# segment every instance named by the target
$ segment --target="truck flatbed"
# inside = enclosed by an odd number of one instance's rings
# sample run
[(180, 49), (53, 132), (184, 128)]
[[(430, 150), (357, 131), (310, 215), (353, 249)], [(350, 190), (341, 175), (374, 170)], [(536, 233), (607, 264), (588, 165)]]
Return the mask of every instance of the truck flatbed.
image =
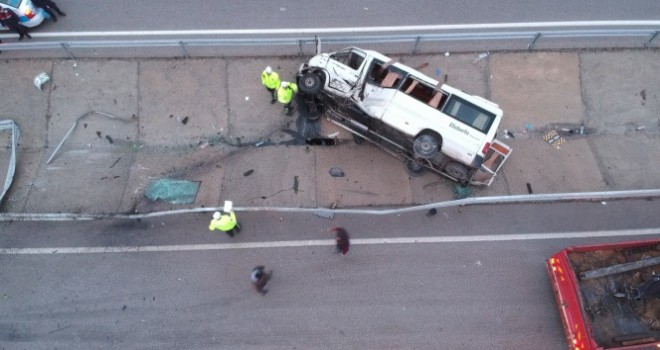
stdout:
[(660, 254), (660, 240), (652, 241), (567, 248), (552, 256), (547, 263), (548, 269), (569, 344), (571, 349), (660, 349), (660, 265), (658, 261)]

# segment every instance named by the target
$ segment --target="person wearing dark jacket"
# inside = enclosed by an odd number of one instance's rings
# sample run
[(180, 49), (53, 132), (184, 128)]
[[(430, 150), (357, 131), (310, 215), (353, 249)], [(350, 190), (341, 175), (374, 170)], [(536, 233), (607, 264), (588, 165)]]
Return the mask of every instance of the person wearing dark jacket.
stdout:
[(27, 28), (20, 24), (19, 17), (16, 13), (9, 9), (3, 8), (0, 12), (0, 22), (2, 25), (19, 34), (19, 41), (24, 39), (24, 35), (31, 39), (31, 36), (27, 32)]
[(269, 280), (271, 279), (273, 273), (272, 269), (267, 272), (265, 270), (265, 266), (260, 265), (255, 267), (254, 267), (251, 273), (251, 280), (256, 290), (264, 296), (268, 291), (265, 287)]
[(57, 22), (57, 17), (55, 16), (55, 12), (56, 12), (61, 16), (66, 16), (66, 13), (62, 12), (53, 0), (32, 0), (32, 3), (37, 7), (41, 8), (49, 14), (52, 18), (54, 22)]
[(335, 233), (336, 245), (336, 253), (340, 252), (345, 255), (349, 251), (349, 247), (350, 243), (349, 240), (349, 236), (346, 230), (340, 227), (334, 227), (328, 230)]

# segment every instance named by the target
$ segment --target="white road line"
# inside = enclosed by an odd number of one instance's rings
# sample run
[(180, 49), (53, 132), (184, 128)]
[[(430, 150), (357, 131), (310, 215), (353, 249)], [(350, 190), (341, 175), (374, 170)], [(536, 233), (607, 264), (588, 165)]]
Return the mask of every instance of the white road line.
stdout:
[[(169, 252), (244, 249), (319, 246), (335, 245), (333, 240), (299, 240), (294, 241), (251, 242), (239, 243), (204, 244), (184, 245), (142, 246), (100, 247), (64, 247), (42, 248), (0, 248), (0, 255), (31, 255), (64, 254), (107, 253)], [(454, 243), (477, 242), (540, 240), (604, 237), (635, 236), (660, 235), (660, 228), (652, 228), (650, 229), (643, 229), (604, 231), (570, 232), (560, 233), (536, 233), (500, 235), (452, 236), (380, 238), (352, 239), (351, 245), (398, 244), (427, 243)]]
[(186, 36), (209, 35), (260, 35), (283, 34), (313, 34), (346, 33), (389, 32), (410, 32), (448, 30), (500, 29), (543, 28), (578, 27), (601, 27), (624, 26), (634, 27), (655, 26), (660, 26), (660, 21), (654, 20), (615, 20), (613, 21), (586, 21), (536, 22), (458, 24), (442, 25), (394, 26), (325, 28), (292, 28), (270, 29), (228, 29), (159, 31), (155, 30), (145, 31), (94, 31), (33, 33), (37, 37), (106, 37), (129, 36)]

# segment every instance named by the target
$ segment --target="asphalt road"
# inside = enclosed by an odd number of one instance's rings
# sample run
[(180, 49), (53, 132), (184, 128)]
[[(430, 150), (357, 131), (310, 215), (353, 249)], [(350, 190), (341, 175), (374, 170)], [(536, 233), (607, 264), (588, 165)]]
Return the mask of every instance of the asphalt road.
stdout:
[[(0, 315), (0, 348), (135, 349), (255, 349), (259, 348), (306, 349), (565, 349), (563, 335), (543, 261), (556, 251), (570, 245), (659, 237), (659, 200), (620, 201), (552, 204), (496, 205), (444, 209), (429, 218), (422, 212), (385, 216), (337, 215), (333, 221), (307, 214), (285, 213), (239, 213), (244, 231), (234, 239), (207, 231), (208, 215), (198, 214), (128, 222), (1, 223), (0, 229)], [(262, 297), (252, 290), (248, 279), (251, 267), (262, 263), (275, 271), (268, 295)], [(335, 255), (326, 227), (341, 225), (350, 231), (355, 242), (347, 256)], [(604, 231), (617, 230), (626, 236), (611, 237)], [(87, 248), (106, 249), (115, 246), (116, 252), (96, 252)], [(5, 248), (22, 248), (21, 254), (13, 254)], [(135, 251), (137, 246), (155, 248), (151, 251)], [(654, 234), (636, 235), (649, 227)], [(423, 239), (438, 239), (434, 244)]]
[(657, 15), (660, 11), (660, 2), (653, 0), (638, 0), (632, 4), (616, 0), (558, 1), (532, 0), (528, 1), (504, 0), (487, 2), (476, 0), (459, 0), (442, 1), (428, 0), (412, 1), (390, 0), (385, 2), (372, 0), (362, 1), (295, 1), (289, 0), (263, 1), (194, 0), (190, 1), (168, 0), (148, 1), (130, 0), (103, 1), (95, 0), (60, 0), (59, 3), (68, 16), (57, 23), (48, 22), (39, 31), (99, 31), (124, 30), (236, 29), (310, 28), (423, 25), (477, 23), (533, 22), (540, 21), (636, 20), (657, 20)]

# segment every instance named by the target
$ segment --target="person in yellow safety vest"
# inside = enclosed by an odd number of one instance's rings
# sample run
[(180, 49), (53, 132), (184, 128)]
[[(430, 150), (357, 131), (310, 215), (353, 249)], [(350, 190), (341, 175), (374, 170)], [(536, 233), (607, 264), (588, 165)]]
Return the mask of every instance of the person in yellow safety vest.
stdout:
[(228, 213), (215, 211), (212, 219), (209, 225), (209, 231), (218, 230), (223, 231), (231, 237), (234, 237), (234, 233), (240, 233), (240, 225), (238, 222), (234, 210)]
[(261, 74), (262, 85), (266, 87), (266, 88), (271, 94), (272, 99), (270, 104), (274, 104), (277, 100), (276, 95), (276, 91), (280, 85), (280, 81), (278, 73), (274, 72), (270, 66), (267, 66), (265, 70)]
[(296, 84), (284, 81), (280, 85), (279, 89), (277, 91), (277, 98), (280, 103), (284, 104), (284, 112), (288, 114), (292, 109), (291, 105), (293, 98), (294, 94), (298, 92), (298, 88)]

